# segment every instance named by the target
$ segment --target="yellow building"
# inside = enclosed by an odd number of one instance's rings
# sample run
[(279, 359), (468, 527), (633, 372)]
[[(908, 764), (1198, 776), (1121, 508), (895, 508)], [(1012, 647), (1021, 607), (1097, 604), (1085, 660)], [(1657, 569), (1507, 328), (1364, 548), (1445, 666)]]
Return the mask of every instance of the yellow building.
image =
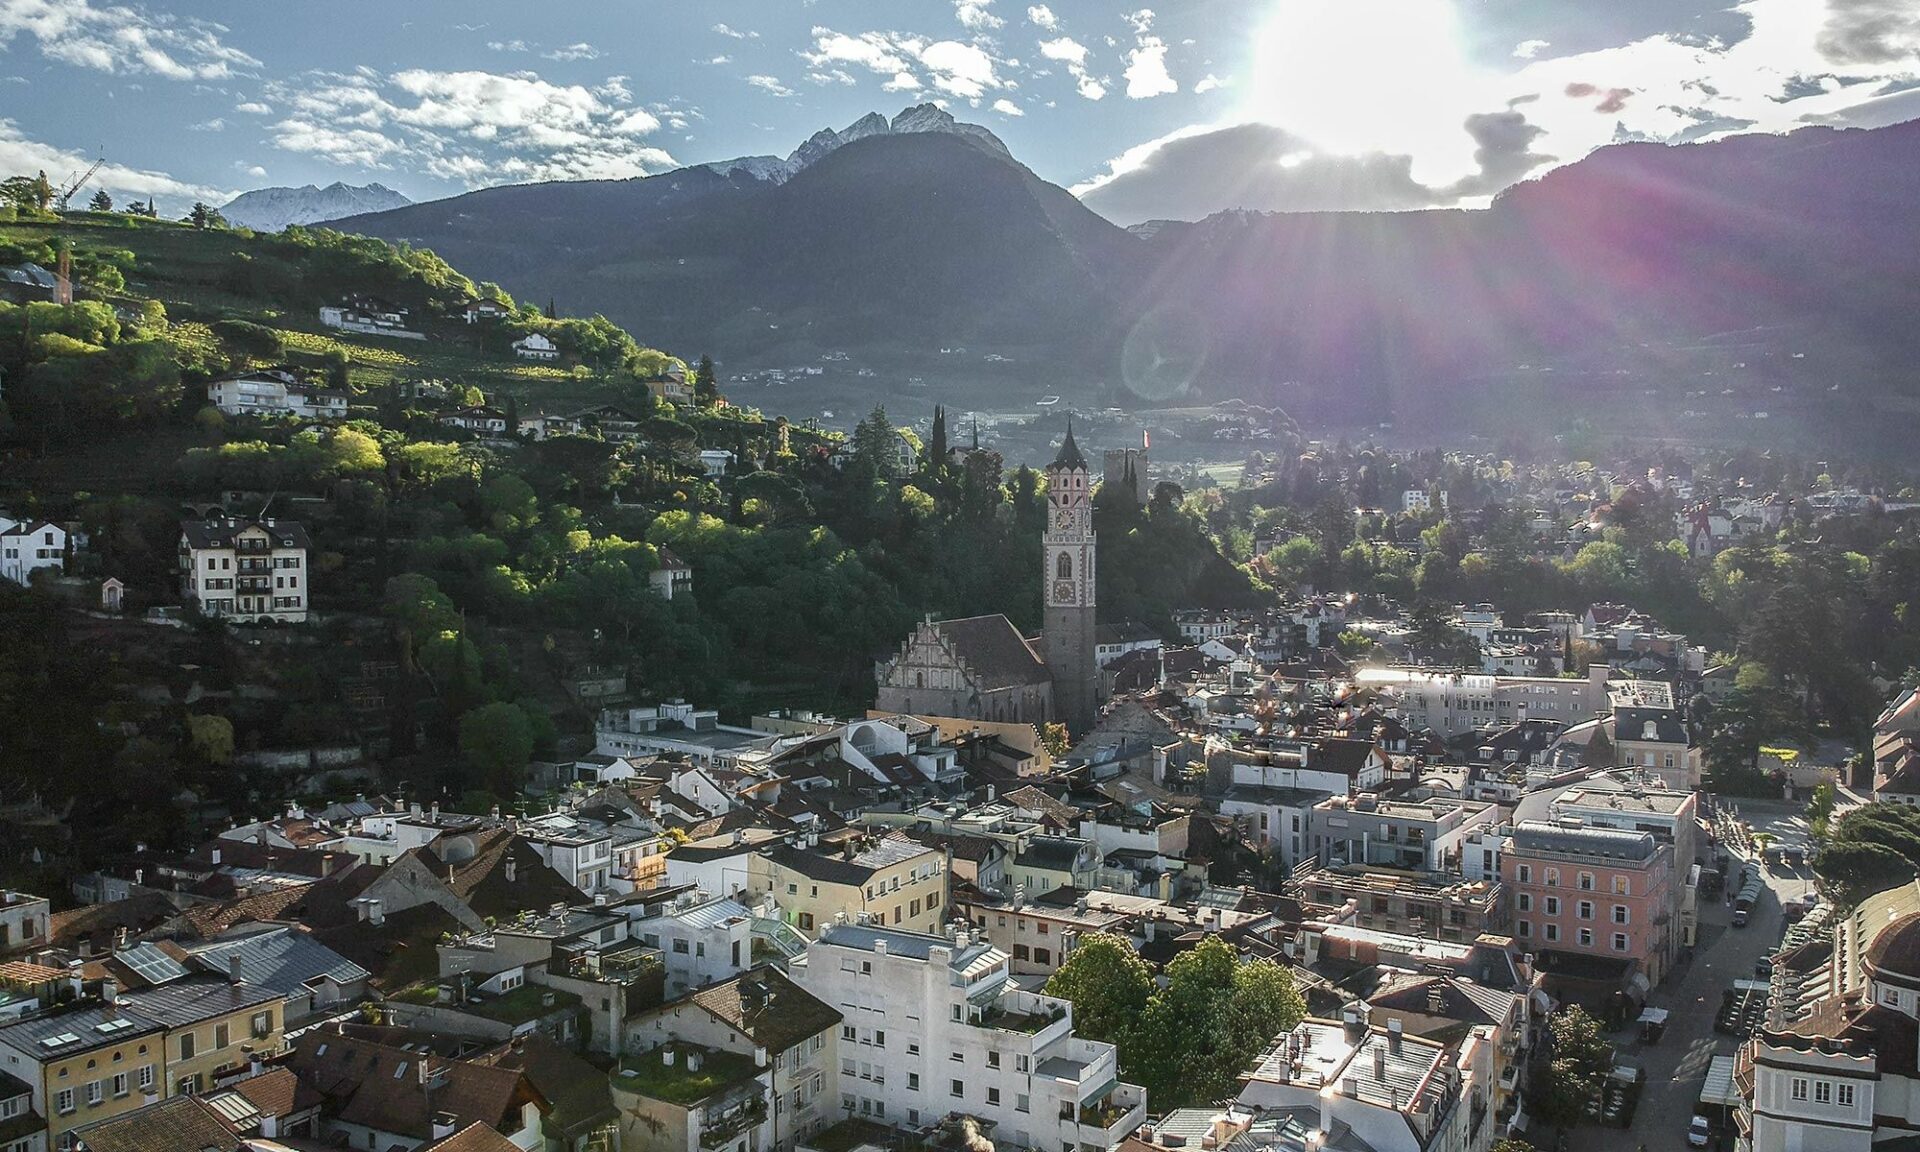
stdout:
[(50, 1147), (61, 1147), (61, 1136), (72, 1129), (131, 1111), (160, 1097), (163, 1091), (165, 1028), (158, 1023), (130, 1014), (114, 1004), (97, 1004), (86, 1008), (27, 1019), (0, 1028), (0, 1069), (32, 1087), (32, 1110), (46, 1120)]
[(865, 914), (870, 921), (915, 932), (939, 934), (947, 913), (947, 876), (942, 853), (899, 835), (849, 840), (840, 845), (812, 847), (772, 845), (754, 851), (749, 858), (749, 886), (754, 895), (771, 894), (791, 924), (811, 937), (840, 916), (851, 923)]
[(272, 1055), (282, 1050), (285, 996), (259, 986), (212, 977), (190, 977), (124, 995), (119, 999), (122, 1010), (165, 1027), (166, 1096), (198, 1093), (209, 1089), (217, 1079), (244, 1070), (253, 1054)]

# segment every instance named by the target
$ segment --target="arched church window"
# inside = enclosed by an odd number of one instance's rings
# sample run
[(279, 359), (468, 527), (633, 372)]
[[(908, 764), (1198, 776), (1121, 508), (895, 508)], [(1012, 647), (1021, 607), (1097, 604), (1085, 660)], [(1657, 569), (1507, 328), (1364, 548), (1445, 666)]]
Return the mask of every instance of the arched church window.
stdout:
[(1063, 552), (1057, 557), (1056, 576), (1060, 579), (1070, 579), (1072, 575), (1072, 563), (1070, 555)]

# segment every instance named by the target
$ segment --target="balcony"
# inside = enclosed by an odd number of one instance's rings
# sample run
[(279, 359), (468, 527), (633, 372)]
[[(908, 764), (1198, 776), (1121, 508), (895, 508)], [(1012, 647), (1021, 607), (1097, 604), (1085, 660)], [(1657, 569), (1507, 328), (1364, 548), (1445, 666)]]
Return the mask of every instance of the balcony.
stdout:
[(1099, 1100), (1118, 1082), (1116, 1053), (1113, 1045), (1074, 1037), (1069, 1037), (1048, 1047), (1044, 1052), (1036, 1051), (1034, 1073), (1035, 1077), (1050, 1079), (1069, 1090), (1064, 1095), (1081, 1104)]
[(721, 1149), (741, 1134), (764, 1123), (768, 1115), (768, 1105), (765, 1093), (758, 1083), (740, 1086), (717, 1101), (710, 1101), (704, 1106), (699, 1145), (704, 1149)]
[(1141, 1126), (1146, 1120), (1146, 1095), (1143, 1087), (1116, 1082), (1112, 1088), (1097, 1099), (1082, 1104), (1078, 1111), (1079, 1139), (1081, 1143), (1101, 1147), (1112, 1147)]

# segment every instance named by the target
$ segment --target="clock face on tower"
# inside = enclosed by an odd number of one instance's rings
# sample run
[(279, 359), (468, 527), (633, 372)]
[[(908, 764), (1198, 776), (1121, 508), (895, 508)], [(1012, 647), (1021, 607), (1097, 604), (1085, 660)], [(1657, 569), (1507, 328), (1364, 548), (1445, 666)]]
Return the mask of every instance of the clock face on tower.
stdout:
[(1064, 506), (1057, 509), (1055, 513), (1055, 524), (1057, 529), (1066, 530), (1072, 525), (1072, 511)]
[(1053, 597), (1056, 602), (1067, 602), (1074, 600), (1074, 583), (1070, 580), (1057, 580), (1054, 585)]

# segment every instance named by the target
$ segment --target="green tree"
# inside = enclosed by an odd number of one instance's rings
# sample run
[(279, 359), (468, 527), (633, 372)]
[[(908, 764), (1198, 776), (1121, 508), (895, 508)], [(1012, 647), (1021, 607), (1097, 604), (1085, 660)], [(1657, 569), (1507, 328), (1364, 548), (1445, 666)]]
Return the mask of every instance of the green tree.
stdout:
[(1156, 990), (1151, 972), (1127, 940), (1104, 932), (1084, 936), (1045, 985), (1044, 993), (1071, 1001), (1074, 1007), (1075, 1033), (1097, 1041), (1117, 1043), (1127, 1038)]
[(196, 201), (184, 219), (194, 227), (203, 230), (223, 228), (228, 224), (220, 211), (205, 203)]
[(852, 439), (852, 458), (848, 466), (849, 474), (868, 483), (895, 480), (898, 474), (898, 454), (896, 450), (896, 432), (883, 407), (878, 406), (856, 427)]
[(95, 191), (87, 206), (90, 211), (103, 213), (112, 211), (114, 206), (113, 197), (103, 188)]
[(1550, 1058), (1541, 1082), (1535, 1086), (1535, 1109), (1542, 1119), (1560, 1128), (1573, 1127), (1583, 1120), (1587, 1106), (1602, 1097), (1613, 1060), (1613, 1050), (1598, 1022), (1578, 1006), (1569, 1006), (1549, 1019)]
[(35, 177), (15, 176), (0, 182), (0, 200), (11, 204), (18, 209), (45, 212), (51, 207), (55, 193), (45, 171), (41, 170)]
[(700, 357), (694, 376), (694, 393), (697, 405), (704, 408), (712, 407), (719, 398), (715, 365), (710, 356), (704, 354)]
[(187, 718), (187, 741), (189, 749), (203, 763), (218, 766), (230, 763), (235, 750), (235, 736), (232, 722), (225, 717), (213, 715), (194, 715)]
[(465, 713), (459, 723), (458, 745), (463, 758), (479, 773), (487, 788), (497, 797), (504, 799), (517, 796), (523, 788), (525, 771), (534, 747), (535, 732), (526, 714), (517, 704), (501, 701), (481, 706)]
[(1157, 1102), (1171, 1108), (1211, 1102), (1232, 1095), (1240, 1073), (1278, 1033), (1292, 1030), (1306, 1010), (1287, 970), (1266, 960), (1240, 961), (1231, 947), (1217, 936), (1211, 936), (1167, 965), (1165, 986), (1154, 993), (1121, 1059)]
[(1830, 825), (1827, 839), (1811, 862), (1822, 889), (1842, 908), (1850, 908), (1865, 896), (1910, 882), (1920, 867), (1920, 810), (1896, 803), (1878, 802), (1850, 809)]
[(1069, 753), (1071, 746), (1069, 731), (1064, 724), (1051, 722), (1043, 726), (1040, 735), (1042, 745), (1051, 757), (1056, 759), (1064, 757)]

